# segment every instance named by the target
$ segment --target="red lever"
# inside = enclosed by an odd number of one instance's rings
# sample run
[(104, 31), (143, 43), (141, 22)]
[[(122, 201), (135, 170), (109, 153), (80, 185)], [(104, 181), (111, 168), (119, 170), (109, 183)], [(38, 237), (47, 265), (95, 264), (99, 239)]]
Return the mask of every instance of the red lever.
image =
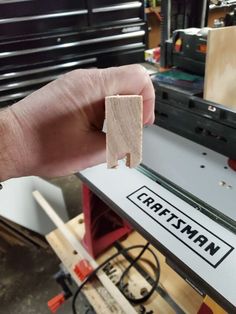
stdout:
[(93, 269), (89, 262), (85, 259), (82, 260), (75, 265), (74, 270), (74, 271), (80, 280), (83, 281), (93, 270)]
[(65, 298), (64, 293), (61, 293), (57, 295), (56, 296), (49, 300), (47, 304), (49, 308), (52, 313), (55, 313), (61, 305), (65, 302)]
[(203, 302), (197, 314), (214, 314), (212, 309), (206, 304)]
[(229, 158), (228, 163), (229, 167), (233, 169), (235, 172), (236, 170), (236, 160), (230, 159)]

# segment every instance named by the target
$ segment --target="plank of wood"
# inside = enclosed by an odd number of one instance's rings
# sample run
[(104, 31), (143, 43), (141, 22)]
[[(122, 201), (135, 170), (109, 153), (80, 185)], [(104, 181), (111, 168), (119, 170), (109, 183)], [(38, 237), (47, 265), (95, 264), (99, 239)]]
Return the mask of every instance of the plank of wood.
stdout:
[[(79, 286), (81, 283), (74, 271), (74, 266), (81, 260), (75, 253), (73, 248), (70, 243), (66, 240), (58, 228), (57, 230), (53, 231), (46, 236), (47, 240), (53, 249), (56, 254), (62, 262), (63, 264), (69, 272), (71, 276), (77, 284)], [(116, 303), (111, 301), (112, 297), (107, 298), (106, 302), (94, 287), (94, 280), (90, 283), (86, 284), (83, 290), (84, 294), (97, 313), (108, 314), (112, 313), (111, 308), (115, 308), (117, 313), (121, 314), (125, 313), (120, 309), (118, 303), (116, 307)]]
[(126, 155), (126, 165), (131, 168), (137, 166), (141, 162), (142, 156), (142, 143), (143, 111), (143, 104), (142, 96), (132, 95), (118, 96), (109, 96), (105, 98), (106, 122), (106, 126), (107, 130), (106, 135), (106, 156), (108, 168), (116, 168), (118, 164), (118, 160)]
[[(46, 238), (48, 242), (63, 264), (69, 272), (74, 280), (77, 283), (78, 287), (81, 283), (74, 271), (74, 267), (79, 261), (78, 257), (70, 243), (66, 241), (59, 229), (57, 229), (47, 234)], [(90, 303), (96, 311), (96, 312), (104, 314), (109, 314), (113, 312), (113, 309), (115, 309), (114, 313), (123, 313), (116, 301), (111, 299), (113, 297), (107, 298), (105, 302), (101, 295), (94, 289), (94, 280), (84, 286), (83, 292)], [(71, 220), (66, 224), (68, 228), (71, 232), (80, 242), (83, 237), (85, 230), (83, 220), (83, 214), (80, 215)], [(73, 220), (73, 226), (70, 224)]]
[(207, 47), (207, 52), (205, 73), (204, 94), (204, 99), (211, 101), (226, 107), (232, 110), (236, 111), (236, 90), (235, 86), (236, 78), (236, 25), (231, 27), (219, 28), (210, 30), (208, 34)]
[[(75, 252), (77, 257), (77, 262), (73, 266), (73, 270), (75, 265), (82, 259), (86, 259), (95, 270), (99, 266), (94, 259), (93, 259), (82, 245), (78, 239), (70, 230), (67, 226), (57, 214), (55, 211), (41, 194), (39, 191), (34, 191), (33, 196), (38, 203), (45, 212), (57, 227), (65, 239), (71, 246)], [(98, 271), (96, 275), (99, 280), (116, 301), (120, 306), (125, 313), (133, 314), (137, 313), (130, 304), (125, 298), (119, 290), (106, 275), (103, 271)]]
[(21, 246), (33, 246), (33, 244), (32, 243), (27, 241), (27, 239), (22, 238), (13, 230), (9, 228), (5, 225), (0, 223), (0, 235), (5, 241), (9, 243), (9, 245), (14, 246), (16, 245)]
[[(26, 243), (20, 238), (15, 234), (13, 233), (11, 229), (10, 230), (5, 226), (0, 224), (0, 238), (4, 240), (6, 242), (5, 244), (9, 246), (25, 246), (32, 245), (32, 243)], [(5, 246), (4, 243), (3, 246)], [(0, 245), (1, 247), (1, 243)]]
[(40, 247), (44, 249), (48, 249), (49, 248), (48, 244), (45, 240), (42, 235), (40, 235), (33, 231), (27, 229), (21, 226), (16, 223), (9, 220), (4, 217), (0, 216), (0, 227), (4, 228), (10, 232), (14, 237), (18, 239), (18, 241), (22, 242), (22, 245), (25, 244), (29, 246), (35, 246)]

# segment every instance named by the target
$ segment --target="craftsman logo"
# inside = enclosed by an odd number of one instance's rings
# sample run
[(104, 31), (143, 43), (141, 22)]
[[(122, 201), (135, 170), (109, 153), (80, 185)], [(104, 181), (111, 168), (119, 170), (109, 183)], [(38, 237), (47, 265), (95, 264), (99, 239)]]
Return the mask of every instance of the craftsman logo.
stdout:
[(231, 253), (234, 248), (194, 220), (170, 203), (157, 194), (152, 191), (144, 186), (126, 197), (136, 205), (151, 218), (169, 232), (181, 241), (185, 245), (193, 251), (213, 267), (215, 268)]
[(126, 33), (133, 32), (141, 30), (141, 27), (139, 26), (133, 26), (131, 27), (126, 27), (122, 29), (122, 33)]

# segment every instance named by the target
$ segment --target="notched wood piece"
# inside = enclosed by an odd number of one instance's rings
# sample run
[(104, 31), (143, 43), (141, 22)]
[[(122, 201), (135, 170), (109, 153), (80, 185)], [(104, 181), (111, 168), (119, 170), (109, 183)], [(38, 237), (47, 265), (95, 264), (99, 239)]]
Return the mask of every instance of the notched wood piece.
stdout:
[(118, 165), (118, 160), (126, 155), (126, 165), (131, 168), (138, 166), (142, 159), (142, 141), (143, 119), (143, 101), (142, 96), (134, 95), (124, 95), (120, 96), (108, 96), (105, 98), (106, 116), (106, 126), (107, 130), (106, 135), (106, 152), (107, 168), (116, 168)]

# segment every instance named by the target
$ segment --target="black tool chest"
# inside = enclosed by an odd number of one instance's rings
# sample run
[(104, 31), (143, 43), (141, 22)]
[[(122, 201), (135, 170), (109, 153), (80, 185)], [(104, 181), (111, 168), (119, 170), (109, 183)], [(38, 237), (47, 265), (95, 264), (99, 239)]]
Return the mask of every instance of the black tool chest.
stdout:
[(94, 0), (90, 1), (72, 0), (2, 0), (0, 4), (0, 107), (12, 104), (53, 79), (70, 70), (83, 67), (102, 67), (113, 66), (131, 63), (142, 62), (144, 58), (144, 51), (146, 47), (146, 23), (144, 19), (144, 6), (143, 1), (122, 1)]
[(202, 95), (198, 90), (190, 92), (180, 88), (176, 88), (170, 85), (155, 81), (155, 78), (153, 81), (156, 93), (156, 119), (155, 123), (160, 126), (200, 144), (205, 146), (226, 156), (233, 159), (236, 159), (236, 117), (235, 112), (215, 103), (209, 101), (203, 100)]
[[(181, 0), (161, 1), (162, 24), (161, 27), (161, 57), (160, 66), (169, 70), (152, 76), (152, 80), (155, 88), (156, 96), (155, 110), (156, 112), (156, 124), (173, 132), (200, 144), (224, 155), (236, 161), (236, 115), (234, 111), (221, 104), (203, 100), (205, 59), (206, 55), (204, 49), (207, 43), (207, 31), (203, 28), (207, 26), (209, 9), (209, 1), (205, 0), (193, 1), (195, 0), (188, 0), (183, 4)], [(179, 51), (177, 41), (180, 40), (183, 49)], [(200, 45), (204, 46), (200, 50)]]

